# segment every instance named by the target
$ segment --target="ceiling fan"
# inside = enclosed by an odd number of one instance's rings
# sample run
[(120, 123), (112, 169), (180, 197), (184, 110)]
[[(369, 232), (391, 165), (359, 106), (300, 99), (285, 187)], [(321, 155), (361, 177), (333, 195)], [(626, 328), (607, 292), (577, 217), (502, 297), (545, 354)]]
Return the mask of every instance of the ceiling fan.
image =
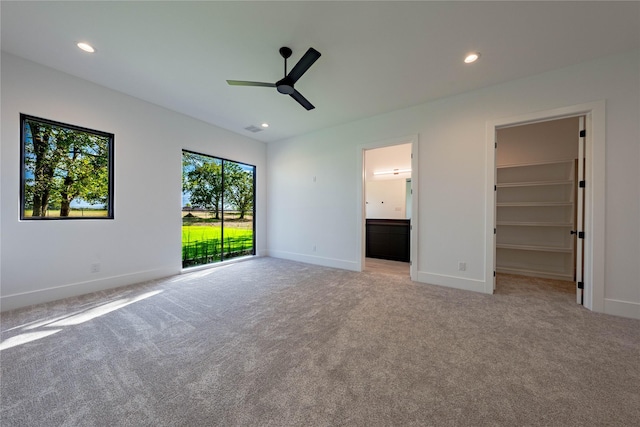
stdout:
[(280, 54), (284, 59), (284, 78), (274, 83), (270, 83), (246, 81), (227, 80), (228, 85), (245, 86), (270, 87), (275, 87), (279, 93), (289, 95), (307, 110), (310, 110), (315, 108), (307, 99), (294, 88), (295, 84), (302, 76), (321, 55), (318, 51), (313, 48), (309, 48), (303, 56), (287, 75), (287, 59), (292, 55), (292, 50), (286, 46), (279, 49)]

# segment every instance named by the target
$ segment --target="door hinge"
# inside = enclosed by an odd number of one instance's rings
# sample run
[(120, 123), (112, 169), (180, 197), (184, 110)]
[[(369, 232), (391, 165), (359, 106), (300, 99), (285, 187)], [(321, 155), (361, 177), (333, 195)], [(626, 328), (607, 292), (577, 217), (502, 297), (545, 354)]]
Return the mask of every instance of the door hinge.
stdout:
[(497, 149), (497, 140), (494, 144), (494, 148)]
[(496, 277), (496, 272), (494, 269), (493, 273), (493, 277)]
[(496, 234), (497, 230), (498, 229), (494, 228), (494, 234)]
[(586, 130), (581, 130), (579, 134), (580, 137), (582, 138), (586, 137)]
[(494, 191), (497, 191), (497, 185), (494, 185)]
[(579, 231), (571, 230), (570, 233), (572, 235), (576, 234), (578, 238), (584, 239), (585, 235), (584, 231)]
[(580, 289), (584, 289), (584, 283), (582, 282), (577, 282), (577, 288)]
[(585, 188), (586, 184), (587, 183), (583, 180), (582, 180), (580, 181), (579, 182), (579, 188)]

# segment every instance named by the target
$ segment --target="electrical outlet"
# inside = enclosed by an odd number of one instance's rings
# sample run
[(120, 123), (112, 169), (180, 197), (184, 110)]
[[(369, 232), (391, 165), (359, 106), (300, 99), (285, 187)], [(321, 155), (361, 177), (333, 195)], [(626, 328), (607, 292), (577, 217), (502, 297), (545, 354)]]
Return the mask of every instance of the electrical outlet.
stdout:
[(92, 273), (98, 273), (100, 270), (100, 263), (92, 263), (90, 267), (91, 274)]
[(466, 262), (459, 262), (458, 265), (458, 270), (461, 271), (466, 271)]

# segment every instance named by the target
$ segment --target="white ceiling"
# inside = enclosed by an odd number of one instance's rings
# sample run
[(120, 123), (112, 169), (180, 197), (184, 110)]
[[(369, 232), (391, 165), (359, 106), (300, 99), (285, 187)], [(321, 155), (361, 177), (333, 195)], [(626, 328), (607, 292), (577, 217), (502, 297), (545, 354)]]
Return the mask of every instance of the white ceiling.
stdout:
[[(116, 2), (1, 1), (1, 42), (2, 50), (265, 142), (273, 141), (476, 89), (640, 47), (640, 2), (630, 2), (453, 2), (366, 2), (306, 2), (218, 2), (156, 1)], [(293, 49), (289, 70), (311, 45), (323, 54), (295, 86), (317, 109), (307, 112), (291, 98), (269, 88), (228, 86), (226, 79), (274, 82), (283, 76), (283, 61), (277, 50), (283, 45)], [(482, 53), (479, 61), (471, 66), (462, 63), (463, 56), (474, 49)], [(75, 47), (77, 41), (91, 42), (98, 51), (90, 56)], [(255, 134), (243, 129), (267, 121), (272, 127)]]

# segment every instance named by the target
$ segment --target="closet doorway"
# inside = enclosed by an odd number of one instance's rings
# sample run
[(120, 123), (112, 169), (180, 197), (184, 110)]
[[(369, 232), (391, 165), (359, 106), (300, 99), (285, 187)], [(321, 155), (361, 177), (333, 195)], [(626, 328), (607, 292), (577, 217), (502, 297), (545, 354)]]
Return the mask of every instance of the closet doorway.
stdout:
[[(496, 129), (496, 179), (495, 196), (496, 218), (495, 257), (497, 274), (509, 274), (509, 280), (550, 285), (569, 291), (575, 286), (576, 302), (583, 305), (584, 201), (584, 151), (585, 119), (584, 115)], [(548, 279), (545, 283), (535, 279)]]

